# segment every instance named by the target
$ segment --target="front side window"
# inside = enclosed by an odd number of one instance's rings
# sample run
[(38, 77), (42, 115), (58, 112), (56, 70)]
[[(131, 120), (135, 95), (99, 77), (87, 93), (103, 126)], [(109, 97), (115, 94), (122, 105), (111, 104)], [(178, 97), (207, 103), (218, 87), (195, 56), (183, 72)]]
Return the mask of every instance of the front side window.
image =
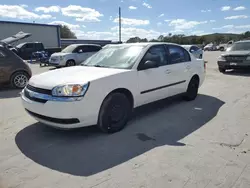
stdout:
[(237, 43), (234, 43), (231, 48), (230, 47), (228, 51), (250, 51), (250, 42), (241, 42)]
[(184, 49), (178, 46), (173, 45), (169, 45), (168, 48), (169, 48), (169, 52), (171, 60), (172, 65), (173, 64), (185, 62), (190, 61), (190, 57), (187, 51)]
[(155, 45), (157, 46), (152, 46), (146, 53), (142, 60), (142, 64), (141, 62), (140, 66), (143, 66), (144, 63), (149, 60), (151, 61), (155, 61), (158, 65), (159, 66), (163, 66), (168, 64), (167, 52), (164, 46), (165, 45)]
[(89, 58), (80, 65), (87, 66), (103, 67), (112, 68), (127, 69), (131, 69), (135, 63), (138, 57), (142, 51), (145, 46), (146, 45), (141, 45), (137, 44), (139, 45), (113, 45), (107, 46), (96, 53)]

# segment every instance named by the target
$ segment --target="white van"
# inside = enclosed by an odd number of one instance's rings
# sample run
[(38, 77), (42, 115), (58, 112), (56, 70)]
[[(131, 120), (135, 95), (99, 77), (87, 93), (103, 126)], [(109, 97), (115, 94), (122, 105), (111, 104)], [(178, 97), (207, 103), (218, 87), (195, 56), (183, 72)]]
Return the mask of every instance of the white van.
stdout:
[(99, 45), (91, 44), (73, 44), (68, 46), (64, 49), (61, 52), (52, 54), (49, 60), (49, 64), (57, 67), (70, 66), (74, 66), (79, 64), (86, 60), (87, 58), (91, 56), (103, 48)]

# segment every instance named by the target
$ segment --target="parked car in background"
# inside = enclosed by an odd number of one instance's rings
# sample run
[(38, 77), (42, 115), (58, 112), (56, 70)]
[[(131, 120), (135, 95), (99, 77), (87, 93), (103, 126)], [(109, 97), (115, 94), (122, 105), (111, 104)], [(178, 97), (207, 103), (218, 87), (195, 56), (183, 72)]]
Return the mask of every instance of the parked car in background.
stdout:
[(203, 50), (197, 46), (195, 45), (182, 45), (182, 47), (183, 47), (195, 56), (196, 58), (201, 59), (203, 58)]
[(31, 69), (27, 63), (12, 51), (10, 50), (6, 44), (2, 43), (1, 45), (0, 43), (0, 84), (11, 84), (12, 87), (20, 89), (25, 87), (28, 82), (29, 79), (32, 75)]
[(43, 44), (44, 43), (38, 42), (24, 42), (26, 43), (22, 43), (16, 46), (17, 53), (22, 59), (29, 60), (32, 58), (32, 54), (35, 52), (42, 52), (42, 51), (46, 52), (50, 55), (56, 52), (60, 52), (61, 50), (62, 49), (58, 47), (54, 48), (45, 48)]
[(103, 48), (99, 45), (95, 44), (73, 44), (71, 45), (70, 45), (61, 51), (62, 52), (52, 54), (49, 60), (49, 64), (58, 67), (69, 66), (73, 66), (77, 65), (81, 63), (91, 56)]
[(227, 69), (243, 69), (250, 68), (250, 40), (242, 40), (244, 41), (239, 41), (234, 43), (230, 48), (228, 48), (226, 52), (220, 56), (219, 57), (217, 62), (219, 71), (223, 73), (226, 72)]
[(98, 52), (90, 57), (79, 66), (53, 70), (42, 74), (33, 76), (26, 87), (21, 94), (23, 105), (28, 113), (40, 122), (53, 127), (69, 129), (93, 125), (97, 124), (102, 131), (108, 133), (113, 133), (122, 130), (125, 126), (129, 119), (133, 109), (142, 105), (179, 94), (183, 94), (184, 98), (189, 101), (195, 99), (198, 93), (198, 89), (203, 83), (205, 76), (205, 65), (204, 60), (195, 58), (184, 48), (177, 44), (161, 43), (128, 43), (124, 44), (108, 45)]
[(205, 51), (216, 51), (217, 50), (217, 46), (215, 44), (211, 43), (207, 44), (203, 49)]
[(219, 49), (217, 50), (224, 51), (231, 46), (233, 46), (231, 45), (235, 42), (232, 40), (227, 43), (225, 44), (219, 44), (217, 48)]

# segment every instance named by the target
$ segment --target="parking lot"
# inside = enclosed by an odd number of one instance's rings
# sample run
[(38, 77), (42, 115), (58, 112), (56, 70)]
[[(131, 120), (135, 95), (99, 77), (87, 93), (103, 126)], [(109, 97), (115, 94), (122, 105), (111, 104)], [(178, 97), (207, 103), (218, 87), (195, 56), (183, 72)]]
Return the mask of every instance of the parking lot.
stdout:
[[(0, 181), (3, 187), (42, 188), (76, 188), (80, 187), (85, 188), (167, 188), (211, 188), (215, 187), (224, 188), (250, 188), (250, 182), (250, 93), (250, 72), (230, 72), (223, 74), (218, 72), (216, 61), (221, 52), (205, 52), (204, 58), (207, 62), (206, 79), (200, 90), (198, 98), (191, 102), (186, 102), (178, 98), (169, 99), (142, 107), (136, 110), (134, 117), (124, 130), (116, 134), (108, 135), (101, 133), (94, 127), (84, 128), (71, 131), (60, 131), (45, 126), (38, 123), (25, 112), (21, 104), (18, 90), (0, 89)], [(39, 65), (31, 65), (33, 74), (49, 71), (52, 67), (39, 67)]]

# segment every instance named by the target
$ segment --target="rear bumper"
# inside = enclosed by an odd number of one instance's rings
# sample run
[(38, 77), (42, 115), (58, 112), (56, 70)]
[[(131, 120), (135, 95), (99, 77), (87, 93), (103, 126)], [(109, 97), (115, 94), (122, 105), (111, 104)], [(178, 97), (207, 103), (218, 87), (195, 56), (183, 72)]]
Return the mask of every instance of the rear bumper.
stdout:
[(217, 62), (218, 66), (219, 67), (225, 69), (250, 69), (250, 62), (242, 62), (236, 63), (238, 62), (234, 63), (225, 61), (219, 61)]

